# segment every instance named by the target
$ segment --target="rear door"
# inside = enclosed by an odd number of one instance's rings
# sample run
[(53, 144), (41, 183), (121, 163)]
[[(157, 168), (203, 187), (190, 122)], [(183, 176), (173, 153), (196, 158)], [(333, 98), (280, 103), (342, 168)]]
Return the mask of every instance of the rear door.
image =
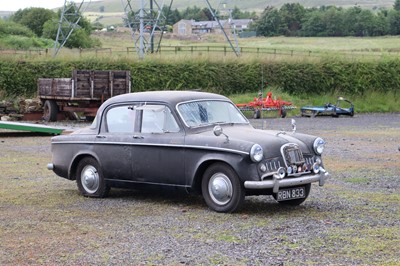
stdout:
[(135, 120), (134, 107), (130, 104), (122, 104), (120, 105), (114, 105), (105, 110), (103, 120), (103, 125), (101, 131), (96, 137), (95, 153), (99, 157), (99, 161), (101, 165), (106, 178), (108, 179), (121, 180), (130, 180), (132, 172), (131, 171), (132, 150), (131, 148), (134, 143), (133, 135), (134, 135)]

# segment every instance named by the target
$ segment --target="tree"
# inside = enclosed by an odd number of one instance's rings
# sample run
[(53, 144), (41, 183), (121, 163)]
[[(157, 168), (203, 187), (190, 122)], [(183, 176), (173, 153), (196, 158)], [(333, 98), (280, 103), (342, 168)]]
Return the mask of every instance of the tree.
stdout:
[[(208, 8), (204, 8), (203, 7), (202, 12), (204, 15), (206, 19), (203, 20), (207, 20), (209, 21), (214, 20), (214, 18), (211, 12)], [(213, 11), (215, 15), (215, 10), (213, 10)], [(201, 15), (200, 13), (199, 15)]]
[(29, 28), (39, 37), (41, 37), (43, 32), (43, 25), (48, 21), (56, 17), (56, 13), (48, 9), (42, 8), (36, 8), (32, 7), (32, 8), (21, 9), (16, 12), (11, 18), (12, 21), (19, 23)]
[(339, 37), (344, 36), (344, 28), (346, 27), (343, 22), (344, 18), (344, 12), (342, 8), (338, 8), (333, 6), (331, 6), (326, 9), (325, 10), (324, 15), (324, 19), (326, 26), (326, 30), (327, 36), (335, 37)]
[(282, 23), (285, 27), (282, 30), (281, 34), (283, 34), (287, 36), (296, 36), (301, 29), (302, 27), (302, 22), (305, 16), (306, 12), (305, 8), (301, 5), (298, 3), (285, 3), (281, 8), (279, 11), (280, 18), (281, 16)]
[[(65, 47), (74, 48), (90, 48), (100, 46), (100, 42), (98, 40), (90, 38), (90, 34), (92, 30), (91, 23), (87, 19), (82, 16), (78, 23), (78, 27), (75, 28), (65, 44)], [(59, 24), (58, 19), (54, 19), (46, 22), (43, 27), (43, 37), (55, 40), (57, 35), (57, 32)], [(69, 21), (76, 21), (80, 15), (74, 3), (70, 2), (65, 10), (68, 10), (65, 15)], [(62, 26), (63, 32), (68, 32), (70, 28), (70, 24), (63, 22)], [(58, 17), (62, 16), (61, 15), (61, 10), (58, 11)]]
[(233, 19), (255, 19), (257, 15), (256, 14), (253, 10), (253, 12), (247, 12), (249, 11), (242, 12), (236, 5), (231, 11), (231, 15)]
[(175, 9), (176, 10), (171, 10), (168, 12), (169, 7), (165, 7), (164, 5), (163, 10), (163, 14), (168, 14), (167, 18), (166, 25), (173, 25), (182, 19), (179, 10)]
[(257, 35), (266, 36), (274, 36), (278, 35), (278, 32), (281, 27), (281, 20), (279, 15), (279, 11), (277, 10), (273, 7), (267, 6), (264, 10), (260, 16), (260, 18), (256, 21), (252, 27), (253, 28), (254, 28), (257, 33)]
[(376, 18), (375, 16), (374, 29), (374, 35), (377, 36), (381, 36), (389, 34), (389, 22), (387, 16), (388, 12), (387, 14), (386, 10), (385, 10), (378, 12)]
[(308, 37), (309, 36), (319, 36), (324, 37), (329, 36), (327, 30), (326, 21), (325, 23), (324, 16), (324, 12), (322, 12), (318, 10), (315, 11), (311, 12), (310, 12), (306, 15), (302, 28), (303, 35)]
[(188, 7), (184, 10), (183, 10), (181, 15), (182, 19), (186, 19), (189, 20), (193, 19), (195, 20), (199, 20), (198, 18), (198, 14), (200, 14), (201, 10), (199, 7), (195, 6), (191, 7)]
[(399, 11), (400, 11), (400, 0), (395, 0), (394, 7), (393, 5), (394, 10)]
[(35, 36), (35, 35), (32, 31), (32, 30), (25, 26), (15, 22), (11, 21), (5, 21), (1, 19), (0, 20), (0, 37), (4, 37), (8, 35), (14, 35), (28, 37), (30, 38)]
[(390, 34), (393, 35), (400, 35), (400, 11), (392, 10), (390, 10), (388, 14), (389, 28)]

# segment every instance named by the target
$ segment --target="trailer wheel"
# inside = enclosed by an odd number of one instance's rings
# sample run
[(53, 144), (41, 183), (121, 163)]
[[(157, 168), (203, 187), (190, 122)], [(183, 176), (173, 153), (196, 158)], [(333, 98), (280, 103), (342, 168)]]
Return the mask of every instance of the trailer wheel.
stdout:
[(280, 110), (280, 116), (281, 118), (285, 118), (287, 114), (286, 109), (281, 107)]
[(58, 107), (56, 102), (52, 100), (46, 100), (44, 104), (44, 113), (43, 117), (45, 121), (49, 122), (50, 121), (57, 121)]
[(255, 109), (257, 110), (254, 110), (253, 118), (256, 119), (260, 119), (261, 117), (261, 110), (259, 109)]

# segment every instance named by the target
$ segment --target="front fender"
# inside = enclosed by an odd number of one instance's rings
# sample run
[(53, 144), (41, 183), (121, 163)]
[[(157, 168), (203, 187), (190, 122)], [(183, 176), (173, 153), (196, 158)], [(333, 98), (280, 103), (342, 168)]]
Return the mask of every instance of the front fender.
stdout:
[(187, 178), (187, 185), (198, 191), (201, 187), (201, 180), (206, 169), (211, 165), (218, 162), (220, 163), (224, 163), (232, 168), (237, 174), (241, 182), (245, 183), (244, 182), (249, 180), (253, 180), (255, 181), (260, 179), (257, 169), (257, 164), (251, 161), (248, 155), (243, 155), (235, 153), (222, 153), (210, 152), (206, 153), (200, 154), (194, 158), (186, 159), (185, 166), (194, 166), (186, 169), (185, 174)]

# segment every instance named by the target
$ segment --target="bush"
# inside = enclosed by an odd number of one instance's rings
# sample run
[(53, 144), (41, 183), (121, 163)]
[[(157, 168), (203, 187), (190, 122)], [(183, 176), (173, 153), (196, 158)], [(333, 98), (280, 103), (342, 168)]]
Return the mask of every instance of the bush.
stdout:
[(26, 50), (33, 48), (49, 48), (53, 46), (54, 45), (54, 41), (35, 37), (31, 38), (23, 36), (9, 35), (0, 39), (0, 47), (9, 49), (13, 49)]
[(0, 36), (12, 35), (16, 35), (28, 37), (32, 37), (36, 35), (28, 28), (27, 27), (17, 23), (9, 21), (4, 21), (0, 19)]
[(242, 63), (232, 62), (208, 62), (199, 60), (168, 63), (148, 61), (134, 62), (126, 60), (86, 59), (71, 61), (64, 60), (38, 61), (27, 61), (21, 62), (9, 59), (0, 61), (0, 94), (7, 95), (34, 95), (37, 89), (36, 83), (38, 78), (54, 78), (71, 77), (72, 69), (121, 70), (130, 70), (132, 78), (132, 91), (140, 91), (169, 89), (174, 90), (191, 90), (198, 89), (228, 95), (260, 90), (263, 80), (270, 85), (279, 88), (284, 92), (296, 95), (316, 95), (333, 94), (362, 95), (370, 91), (385, 93), (390, 91), (395, 95), (400, 89), (400, 59), (394, 59), (366, 62), (344, 62), (332, 59), (324, 62), (314, 63), (295, 62), (287, 63), (268, 62), (263, 64), (259, 62)]

